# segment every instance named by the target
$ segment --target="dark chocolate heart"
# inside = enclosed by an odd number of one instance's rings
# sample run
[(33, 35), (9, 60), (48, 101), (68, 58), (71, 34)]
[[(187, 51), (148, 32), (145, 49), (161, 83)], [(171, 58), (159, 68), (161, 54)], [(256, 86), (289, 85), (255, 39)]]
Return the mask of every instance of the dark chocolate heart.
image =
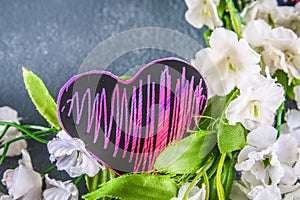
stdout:
[(197, 69), (186, 62), (176, 58), (167, 58), (154, 61), (144, 67), (130, 80), (122, 80), (109, 72), (93, 71), (75, 76), (68, 81), (60, 90), (57, 103), (58, 105), (58, 115), (61, 127), (73, 137), (79, 137), (84, 141), (88, 150), (102, 163), (118, 172), (140, 172), (149, 171), (153, 169), (154, 162), (161, 151), (174, 140), (179, 140), (191, 134), (189, 130), (193, 130), (198, 123), (200, 118), (206, 107), (207, 101), (207, 87), (203, 78)]

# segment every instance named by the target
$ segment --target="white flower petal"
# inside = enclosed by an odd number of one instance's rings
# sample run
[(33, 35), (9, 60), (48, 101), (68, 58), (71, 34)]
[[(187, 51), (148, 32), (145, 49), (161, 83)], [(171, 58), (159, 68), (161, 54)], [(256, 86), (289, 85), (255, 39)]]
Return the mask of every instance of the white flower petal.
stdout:
[(14, 122), (19, 123), (20, 118), (18, 118), (18, 114), (17, 111), (7, 106), (3, 106), (5, 107), (0, 107), (0, 121)]
[(249, 194), (250, 198), (256, 200), (270, 200), (268, 199), (277, 200), (281, 200), (281, 195), (280, 190), (277, 186), (273, 185), (268, 185), (266, 186), (256, 186)]
[(251, 21), (255, 19), (263, 19), (266, 21), (268, 21), (270, 16), (273, 20), (279, 13), (279, 12), (276, 0), (262, 0), (258, 1), (254, 1), (247, 5), (246, 6), (243, 11), (242, 10), (241, 16), (248, 21)]
[(13, 198), (8, 195), (1, 195), (0, 198), (0, 200), (15, 200)]
[[(205, 184), (202, 184), (201, 189), (200, 190), (197, 186), (193, 186), (188, 196), (187, 200), (205, 200), (206, 192)], [(183, 184), (181, 188), (180, 188), (178, 193), (178, 197), (174, 197), (170, 200), (182, 200), (183, 197), (190, 184), (191, 183), (187, 183)]]
[[(4, 107), (0, 107), (0, 121), (12, 122), (19, 123), (20, 118), (18, 118), (18, 112), (13, 109), (9, 107), (5, 106)], [(6, 155), (8, 157), (16, 156), (21, 155), (21, 150), (27, 148), (27, 142), (24, 140), (20, 140), (10, 144)], [(0, 145), (2, 143), (8, 142), (8, 141), (20, 136), (22, 136), (22, 133), (17, 130), (17, 129), (13, 127), (9, 127), (9, 128), (4, 136), (0, 141)], [(0, 126), (0, 133), (3, 131), (4, 127), (5, 126)], [(0, 155), (2, 155), (3, 151), (3, 149), (0, 149)]]
[(91, 177), (97, 174), (98, 171), (103, 167), (97, 162), (95, 158), (93, 158), (85, 148), (83, 141), (77, 138), (72, 139), (68, 136), (66, 132), (62, 131), (57, 134), (58, 138), (54, 138), (53, 140), (49, 141), (47, 145), (50, 155), (50, 159), (52, 162), (56, 161), (57, 169), (60, 170), (64, 170), (72, 177), (76, 177), (81, 175), (86, 174)]
[(3, 185), (7, 187), (9, 195), (15, 199), (41, 199), (41, 194), (42, 180), (40, 174), (36, 172), (32, 169), (31, 160), (29, 155), (27, 151), (23, 150), (22, 151), (23, 158), (19, 161), (19, 165), (16, 169), (12, 170), (8, 170), (4, 173), (2, 181)]
[(75, 185), (70, 181), (65, 181), (65, 182), (54, 180), (56, 179), (50, 179), (48, 175), (45, 176), (47, 188), (46, 189), (43, 193), (43, 196), (45, 200), (77, 200), (78, 198), (78, 191)]
[[(8, 157), (16, 156), (21, 155), (21, 150), (23, 149), (27, 149), (27, 144), (26, 140), (21, 140), (14, 142), (10, 144), (6, 155)], [(13, 127), (10, 127), (7, 131), (5, 135), (0, 141), (0, 143), (8, 142), (8, 141), (20, 136), (22, 136), (22, 133), (18, 131), (18, 130)], [(0, 155), (2, 155), (3, 151), (3, 149), (0, 149)]]
[(295, 184), (296, 183), (298, 178), (296, 173), (295, 172), (295, 168), (290, 165), (282, 164), (282, 166), (284, 169), (284, 176), (281, 178), (280, 183), (280, 184), (289, 185), (290, 185), (290, 186)]
[(244, 39), (238, 40), (236, 34), (232, 31), (226, 30), (223, 28), (216, 28), (213, 32), (210, 38), (210, 48), (203, 49), (196, 53), (196, 57), (194, 62), (197, 67), (200, 68), (202, 73), (208, 84), (211, 93), (217, 95), (222, 96), (226, 95), (231, 92), (233, 88), (249, 77), (255, 74), (259, 74), (260, 70), (259, 64), (260, 56), (252, 49), (250, 47)]
[(292, 165), (296, 162), (298, 157), (298, 153), (297, 149), (298, 143), (296, 139), (290, 134), (282, 134), (276, 142), (277, 147), (277, 151), (276, 152), (280, 161), (281, 162), (287, 164)]
[(241, 94), (235, 99), (230, 103), (225, 113), (226, 117), (229, 121), (229, 124), (233, 125), (239, 122), (243, 124), (246, 129), (251, 130), (256, 128), (261, 125), (272, 125), (274, 121), (275, 114), (278, 108), (284, 100), (284, 89), (280, 86), (276, 84), (274, 80), (266, 78), (261, 75), (255, 75), (243, 82), (239, 86)]
[(215, 27), (222, 26), (222, 23), (223, 24), (218, 15), (217, 8), (218, 3), (213, 0), (205, 0), (207, 1), (201, 0), (185, 0), (185, 1), (187, 5), (188, 9), (185, 15), (185, 17), (188, 23), (197, 28), (202, 28), (206, 24), (209, 28), (214, 29)]
[(294, 91), (295, 96), (295, 100), (297, 104), (297, 108), (300, 109), (300, 85), (296, 86), (295, 86), (293, 91)]
[(265, 45), (266, 39), (270, 36), (271, 32), (271, 26), (267, 24), (264, 20), (256, 20), (252, 21), (249, 21), (251, 22), (247, 23), (246, 27), (244, 28), (243, 35), (246, 39), (248, 42), (253, 48), (262, 47)]
[(286, 186), (282, 186), (281, 184), (280, 188), (283, 193), (285, 193), (285, 197), (282, 199), (287, 200), (295, 200), (300, 199), (300, 185), (298, 182), (296, 185), (288, 186), (290, 185)]
[(246, 184), (243, 183), (245, 182), (239, 181), (234, 180), (233, 182), (232, 189), (230, 195), (230, 199), (235, 200), (247, 200), (249, 199), (247, 194), (252, 190), (250, 189), (252, 189), (250, 185)]
[(247, 137), (247, 143), (252, 146), (260, 148), (266, 148), (270, 146), (276, 141), (277, 135), (277, 131), (274, 127), (266, 125), (265, 126), (261, 126), (254, 130), (249, 133)]

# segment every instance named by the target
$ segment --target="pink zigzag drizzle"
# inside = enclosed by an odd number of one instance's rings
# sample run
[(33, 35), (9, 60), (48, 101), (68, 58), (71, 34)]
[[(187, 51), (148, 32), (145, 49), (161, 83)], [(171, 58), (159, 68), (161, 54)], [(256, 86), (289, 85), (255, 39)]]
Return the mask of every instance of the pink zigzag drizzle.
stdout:
[[(154, 141), (155, 129), (155, 83), (151, 81), (151, 75), (147, 75), (147, 93), (143, 94), (142, 86), (144, 81), (139, 80), (139, 87), (133, 86), (130, 106), (128, 109), (128, 97), (126, 87), (121, 92), (119, 85), (116, 85), (112, 94), (110, 116), (107, 113), (107, 101), (105, 88), (102, 89), (101, 94), (97, 93), (94, 98), (92, 103), (90, 88), (87, 88), (80, 101), (78, 96), (78, 92), (74, 93), (71, 99), (67, 100), (70, 105), (67, 117), (71, 117), (74, 105), (76, 111), (75, 120), (76, 126), (80, 123), (85, 103), (87, 100), (88, 112), (88, 118), (86, 132), (90, 134), (94, 122), (94, 144), (98, 140), (102, 119), (104, 116), (104, 124), (102, 125), (104, 134), (104, 139), (103, 148), (107, 149), (110, 140), (111, 134), (115, 134), (116, 140), (114, 150), (113, 157), (117, 157), (122, 135), (122, 128), (125, 133), (122, 158), (126, 157), (127, 152), (130, 152), (129, 162), (134, 162), (134, 172), (142, 172), (152, 170), (155, 161), (161, 151), (174, 140), (178, 140), (183, 138), (185, 133), (190, 129), (192, 124), (197, 125), (200, 119), (199, 117), (193, 117), (201, 115), (200, 111), (205, 107), (206, 100), (206, 96), (202, 94), (203, 90), (202, 85), (202, 78), (194, 91), (194, 75), (189, 82), (186, 78), (186, 68), (182, 70), (181, 80), (177, 78), (174, 95), (173, 107), (171, 107), (171, 77), (167, 65), (160, 76), (160, 92), (158, 108), (158, 122), (156, 134), (156, 141)], [(145, 133), (144, 144), (145, 145), (141, 146), (142, 126), (142, 106), (146, 107), (146, 125), (144, 128)], [(113, 120), (116, 122), (116, 132), (112, 133)], [(143, 105), (143, 96), (148, 99), (146, 105)], [(171, 108), (173, 115), (170, 117)], [(128, 149), (131, 142), (131, 149)]]

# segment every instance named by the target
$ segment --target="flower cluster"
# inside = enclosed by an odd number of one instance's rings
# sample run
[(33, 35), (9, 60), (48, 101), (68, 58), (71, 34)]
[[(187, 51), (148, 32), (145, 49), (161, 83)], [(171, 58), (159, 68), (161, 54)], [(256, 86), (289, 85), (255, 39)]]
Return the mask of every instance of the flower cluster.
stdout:
[[(235, 169), (241, 172), (241, 180), (233, 182), (233, 189), (231, 195), (231, 199), (300, 199), (300, 185), (298, 181), (300, 177), (300, 122), (300, 110), (289, 110), (285, 116), (285, 123), (274, 128), (277, 110), (285, 101), (285, 95), (289, 94), (290, 98), (295, 99), (300, 108), (300, 86), (298, 86), (300, 78), (300, 6), (299, 2), (295, 7), (278, 6), (276, 0), (259, 0), (247, 4), (238, 17), (243, 18), (246, 22), (240, 26), (241, 32), (236, 32), (219, 27), (223, 24), (217, 22), (217, 14), (205, 15), (208, 11), (199, 13), (201, 9), (195, 9), (191, 4), (196, 5), (195, 1), (186, 1), (189, 9), (186, 14), (187, 21), (196, 27), (206, 25), (213, 30), (209, 38), (209, 47), (199, 51), (192, 62), (203, 74), (209, 86), (210, 98), (217, 96), (233, 96), (225, 110), (225, 115), (229, 125), (235, 125), (240, 122), (249, 132), (247, 136), (247, 144), (239, 153)], [(211, 14), (213, 10), (209, 10)], [(190, 16), (198, 16), (198, 18)], [(215, 22), (212, 26), (211, 22)]]
[[(234, 188), (254, 199), (261, 199), (262, 196), (265, 199), (281, 199), (281, 194), (284, 194), (284, 199), (296, 199), (300, 198), (300, 189), (298, 181), (300, 177), (300, 156), (299, 152), (300, 142), (300, 111), (294, 109), (287, 112), (285, 116), (286, 123), (282, 125), (281, 134), (278, 138), (278, 133), (276, 129), (271, 126), (261, 126), (249, 133), (247, 137), (247, 141), (248, 145), (240, 152), (236, 166), (236, 170), (242, 171), (242, 176), (241, 181), (237, 181)], [(247, 185), (246, 189), (245, 191), (245, 185)]]

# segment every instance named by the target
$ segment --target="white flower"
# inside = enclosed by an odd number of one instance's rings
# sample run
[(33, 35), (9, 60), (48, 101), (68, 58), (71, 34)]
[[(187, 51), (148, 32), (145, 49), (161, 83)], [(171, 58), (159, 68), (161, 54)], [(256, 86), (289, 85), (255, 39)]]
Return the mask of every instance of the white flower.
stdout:
[(14, 170), (10, 169), (6, 170), (3, 176), (2, 183), (7, 187), (9, 195), (12, 199), (27, 200), (31, 199), (35, 199), (36, 200), (41, 199), (41, 195), (42, 179), (39, 173), (35, 172), (32, 167), (31, 160), (29, 153), (25, 150), (22, 150), (22, 156), (23, 156), (21, 160), (19, 160), (19, 166), (15, 169)]
[(282, 130), (281, 131), (286, 134), (291, 133), (299, 132), (300, 134), (300, 111), (299, 111), (295, 109), (291, 109), (293, 110), (288, 110), (285, 115), (285, 121), (287, 122), (281, 125)]
[(250, 46), (260, 53), (264, 48), (265, 47), (267, 38), (269, 38), (272, 29), (270, 25), (268, 24), (263, 20), (259, 19), (260, 20), (254, 20), (247, 23), (243, 30), (243, 35), (245, 39), (246, 39)]
[(262, 53), (263, 62), (269, 67), (270, 65), (271, 73), (277, 69), (281, 69), (288, 74), (289, 82), (290, 84), (293, 78), (300, 79), (300, 40), (297, 36), (292, 30), (281, 27), (271, 29), (271, 34), (267, 40), (267, 44), (264, 51)]
[(210, 96), (216, 95), (223, 96), (229, 94), (233, 88), (241, 83), (242, 81), (247, 79), (251, 76), (260, 72), (260, 67), (258, 64), (260, 60), (260, 56), (252, 49), (251, 49), (246, 40), (242, 39), (238, 40), (236, 33), (232, 31), (226, 30), (222, 28), (218, 28), (214, 30), (210, 38), (210, 48), (206, 48), (201, 50), (196, 54), (196, 59), (192, 62), (200, 69), (208, 84)]
[[(261, 126), (256, 129), (252, 131), (248, 134), (247, 139), (248, 145), (242, 149), (238, 157), (238, 161), (235, 167), (239, 171), (249, 172), (248, 173), (253, 176), (259, 181), (264, 184), (269, 184), (269, 181), (271, 181), (273, 185), (279, 183), (281, 179), (284, 175), (284, 169), (281, 164), (276, 153), (276, 148), (274, 145), (277, 135), (277, 131), (271, 126)], [(244, 176), (245, 180), (253, 185), (257, 185), (257, 183), (253, 183), (251, 179), (254, 177), (249, 176)]]
[(51, 154), (50, 157), (51, 162), (57, 161), (56, 164), (58, 170), (64, 170), (72, 177), (76, 177), (81, 175), (86, 174), (91, 177), (96, 175), (99, 170), (103, 168), (90, 154), (86, 149), (83, 141), (77, 138), (71, 138), (65, 131), (60, 131), (57, 135), (57, 137), (50, 141), (49, 141), (47, 145), (49, 153)]
[(261, 75), (255, 75), (240, 85), (240, 95), (230, 103), (226, 111), (226, 116), (229, 121), (229, 124), (233, 125), (239, 122), (241, 122), (246, 129), (252, 130), (256, 128), (261, 125), (272, 125), (273, 123), (276, 111), (281, 104), (284, 100), (284, 90), (281, 86), (277, 85), (273, 79), (267, 78)]
[[(19, 120), (22, 118), (18, 118), (18, 114), (17, 111), (7, 106), (3, 106), (5, 107), (0, 107), (0, 121), (14, 122), (19, 123)], [(3, 128), (4, 127), (0, 127), (1, 131)]]
[(0, 200), (15, 200), (13, 198), (8, 195), (2, 195), (1, 197), (0, 195)]
[(54, 180), (56, 179), (50, 179), (47, 174), (45, 177), (47, 188), (46, 186), (46, 190), (44, 190), (43, 195), (44, 200), (77, 200), (78, 198), (78, 191), (75, 185), (70, 181), (65, 181), (65, 182)]
[[(201, 188), (200, 190), (197, 186), (193, 186), (188, 196), (187, 200), (205, 200), (206, 192), (205, 184), (202, 184)], [(181, 188), (180, 188), (178, 193), (178, 197), (174, 197), (170, 200), (182, 200), (186, 191), (188, 188), (190, 184), (191, 183), (186, 183), (184, 184), (183, 184)]]
[[(283, 149), (282, 152), (289, 152), (289, 156), (294, 158), (289, 166), (289, 170), (286, 172), (289, 172), (289, 176), (288, 176), (291, 181), (289, 183), (291, 184), (293, 179), (296, 180), (300, 178), (300, 111), (294, 109), (292, 110), (288, 110), (285, 116), (286, 123), (282, 124), (281, 128), (281, 132), (282, 134), (280, 138), (283, 137), (287, 141), (281, 142), (289, 149)], [(296, 162), (294, 161), (297, 160)]]
[(255, 19), (263, 19), (267, 22), (269, 22), (271, 17), (272, 20), (277, 16), (279, 12), (276, 0), (260, 0), (258, 1), (253, 1), (245, 7), (241, 14), (241, 15), (245, 20), (250, 21), (254, 20)]
[(286, 200), (291, 200), (300, 199), (300, 185), (298, 182), (296, 185), (285, 187), (279, 186), (281, 190), (281, 192), (285, 194), (283, 199)]
[(286, 28), (288, 28), (292, 30), (299, 36), (300, 34), (300, 4), (298, 3), (295, 7), (291, 6), (280, 6), (278, 7), (279, 13), (280, 14), (276, 16), (274, 20), (276, 25), (278, 26), (282, 26)]
[(300, 85), (296, 86), (295, 86), (293, 90), (295, 95), (295, 100), (297, 104), (297, 108), (300, 109)]
[(281, 196), (280, 189), (275, 185), (268, 185), (266, 186), (256, 186), (249, 194), (250, 198), (254, 200), (281, 200)]
[(249, 183), (244, 179), (244, 173), (243, 175), (242, 173), (241, 180), (234, 180), (233, 182), (232, 189), (230, 195), (230, 199), (235, 200), (248, 200), (248, 194), (252, 189), (252, 185)]
[(299, 173), (297, 168), (295, 164), (299, 158), (298, 149), (298, 142), (296, 138), (291, 134), (281, 134), (281, 135), (278, 139), (275, 144), (276, 149), (276, 153), (281, 164), (281, 165), (284, 169), (284, 176), (280, 179), (280, 184), (285, 185), (294, 185), (297, 181)]
[(277, 1), (275, 0), (260, 0), (256, 1), (253, 1), (245, 7), (241, 14), (241, 16), (245, 18), (249, 23), (252, 21), (256, 19), (262, 19), (266, 22), (277, 27), (280, 26), (291, 29), (292, 30), (298, 35), (300, 34), (300, 4), (298, 4), (294, 7), (290, 6), (277, 6)]
[(261, 20), (255, 20), (257, 21), (250, 22), (245, 28), (243, 33), (246, 39), (249, 43), (251, 47), (256, 49), (262, 56), (262, 60), (265, 65), (269, 67), (271, 74), (274, 74), (276, 70), (280, 69), (287, 73), (289, 80), (290, 84), (293, 78), (300, 79), (300, 40), (297, 36), (292, 30), (282, 27), (278, 27), (273, 29), (266, 23)]
[[(19, 123), (20, 118), (18, 118), (17, 113), (18, 112), (9, 107), (5, 106), (0, 108), (0, 121), (12, 122)], [(24, 140), (20, 140), (10, 144), (6, 155), (8, 157), (21, 155), (21, 150), (27, 148), (27, 142)], [(9, 127), (4, 137), (0, 140), (0, 144), (8, 141), (17, 137), (22, 136), (22, 133), (17, 130), (17, 129), (13, 127)], [(4, 127), (5, 126), (0, 126), (0, 133), (3, 131)], [(3, 149), (4, 148), (0, 149), (0, 156), (3, 152)]]
[(185, 15), (185, 17), (188, 23), (197, 28), (200, 28), (206, 25), (211, 29), (215, 29), (215, 27), (218, 27), (223, 25), (223, 24), (218, 15), (217, 8), (218, 3), (219, 5), (219, 0), (185, 0), (188, 9)]

